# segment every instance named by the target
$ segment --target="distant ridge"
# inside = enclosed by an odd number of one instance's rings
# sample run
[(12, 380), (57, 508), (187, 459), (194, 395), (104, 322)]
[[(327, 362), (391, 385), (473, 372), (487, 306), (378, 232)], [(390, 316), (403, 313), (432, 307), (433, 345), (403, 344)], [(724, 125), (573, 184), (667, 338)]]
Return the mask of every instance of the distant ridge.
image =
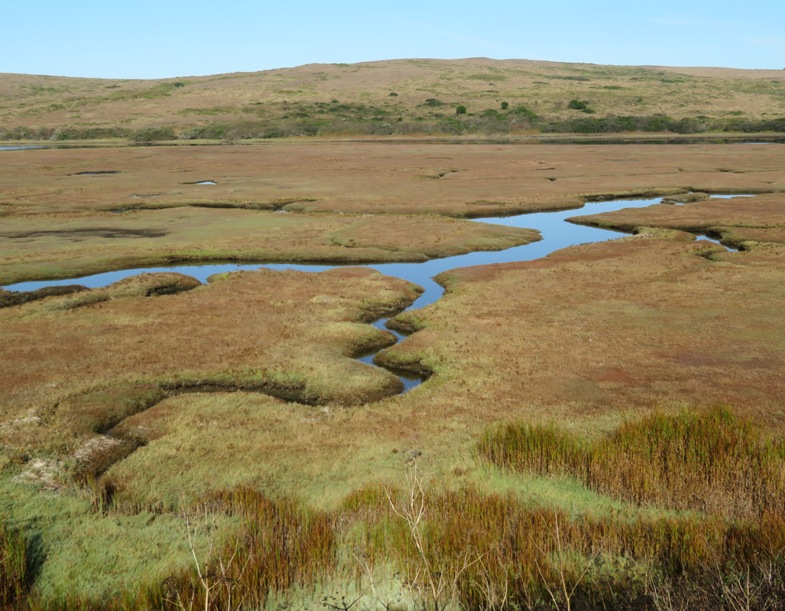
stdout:
[(698, 67), (614, 66), (532, 60), (474, 58), (457, 60), (407, 59), (345, 64), (314, 64), (256, 72), (150, 80), (100, 79), (12, 74), (0, 74), (0, 139), (20, 138), (143, 137), (146, 129), (149, 137), (202, 138), (231, 138), (353, 134), (364, 135), (460, 133), (511, 134), (535, 131), (755, 131), (776, 129), (785, 112), (785, 71)]

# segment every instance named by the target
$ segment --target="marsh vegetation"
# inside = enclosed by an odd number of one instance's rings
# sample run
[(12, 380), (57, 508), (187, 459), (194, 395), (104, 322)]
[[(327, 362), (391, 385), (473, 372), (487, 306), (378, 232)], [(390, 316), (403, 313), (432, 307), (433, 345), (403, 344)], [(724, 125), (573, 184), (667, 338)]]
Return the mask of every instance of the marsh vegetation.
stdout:
[[(9, 366), (0, 371), (0, 602), (28, 608), (468, 608), (775, 608), (784, 595), (783, 449), (785, 348), (783, 326), (782, 150), (776, 146), (527, 146), (348, 143), (241, 147), (4, 151), (0, 276), (4, 284), (165, 262), (231, 259), (347, 262), (408, 261), (536, 243), (533, 231), (460, 218), (555, 210), (576, 217), (583, 202), (623, 196), (670, 195), (672, 203), (589, 216), (584, 222), (636, 234), (607, 242), (567, 248), (529, 261), (447, 270), (436, 277), (446, 296), (422, 308), (393, 316), (421, 294), (414, 284), (356, 266), (319, 273), (260, 271), (217, 275), (207, 285), (175, 273), (143, 275), (101, 288), (52, 290), (25, 298), (0, 292), (0, 353)], [(352, 357), (394, 343), (390, 333), (367, 323), (382, 315), (411, 336), (382, 352), (386, 364), (428, 368), (430, 381), (401, 396), (398, 378)], [(687, 193), (758, 193), (753, 197), (715, 201)], [(693, 235), (707, 233), (743, 250), (733, 252)], [(173, 99), (187, 85), (149, 93)]]

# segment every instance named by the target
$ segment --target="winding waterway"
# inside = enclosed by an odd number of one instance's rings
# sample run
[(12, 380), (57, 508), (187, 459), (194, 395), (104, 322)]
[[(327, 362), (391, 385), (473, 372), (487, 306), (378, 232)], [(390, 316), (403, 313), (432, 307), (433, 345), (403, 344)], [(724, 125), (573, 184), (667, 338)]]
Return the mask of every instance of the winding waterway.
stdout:
[[(387, 275), (401, 278), (421, 286), (425, 290), (406, 310), (419, 309), (438, 300), (445, 291), (433, 278), (441, 272), (461, 267), (534, 260), (545, 256), (557, 250), (575, 245), (604, 241), (622, 236), (619, 232), (569, 223), (566, 219), (576, 216), (584, 208), (592, 214), (614, 211), (626, 208), (640, 208), (659, 203), (661, 198), (634, 199), (587, 203), (580, 209), (524, 214), (505, 217), (491, 217), (472, 220), (480, 222), (540, 230), (542, 241), (498, 251), (482, 251), (416, 263), (392, 263), (364, 265)], [(150, 272), (179, 272), (193, 277), (204, 283), (213, 274), (262, 268), (311, 272), (319, 272), (331, 269), (336, 265), (266, 264), (251, 264), (180, 265), (171, 267), (141, 268), (113, 271), (73, 279), (24, 282), (3, 287), (10, 291), (28, 291), (51, 286), (78, 284), (92, 288), (102, 287), (127, 277)], [(395, 371), (404, 384), (405, 392), (422, 383), (424, 377)], [(377, 328), (386, 330), (387, 317), (373, 322)], [(373, 364), (374, 353), (359, 358), (362, 362)], [(404, 335), (392, 331), (400, 342)], [(738, 195), (722, 196), (716, 195), (711, 198), (738, 197)]]

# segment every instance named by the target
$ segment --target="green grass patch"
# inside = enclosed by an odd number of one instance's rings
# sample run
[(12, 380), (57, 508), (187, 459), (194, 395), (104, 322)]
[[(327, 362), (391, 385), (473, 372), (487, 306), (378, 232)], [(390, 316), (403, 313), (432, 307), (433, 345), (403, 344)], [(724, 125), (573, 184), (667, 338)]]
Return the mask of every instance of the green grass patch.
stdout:
[[(3, 527), (11, 529), (10, 544), (4, 541), (6, 551), (12, 553), (2, 565), (5, 573), (1, 591), (18, 603), (30, 584), (29, 596), (35, 608), (83, 608), (85, 604), (96, 607), (122, 597), (132, 584), (134, 590), (163, 582), (171, 573), (186, 570), (191, 560), (185, 522), (176, 515), (164, 515), (144, 512), (130, 516), (98, 513), (89, 492), (68, 491), (65, 487), (57, 491), (43, 490), (34, 485), (14, 482), (13, 472), (7, 468), (0, 478), (0, 514), (5, 515)], [(207, 552), (211, 543), (234, 520), (218, 515), (209, 532), (203, 519), (194, 520), (193, 546), (199, 556)], [(25, 544), (26, 574), (20, 579), (21, 543)]]

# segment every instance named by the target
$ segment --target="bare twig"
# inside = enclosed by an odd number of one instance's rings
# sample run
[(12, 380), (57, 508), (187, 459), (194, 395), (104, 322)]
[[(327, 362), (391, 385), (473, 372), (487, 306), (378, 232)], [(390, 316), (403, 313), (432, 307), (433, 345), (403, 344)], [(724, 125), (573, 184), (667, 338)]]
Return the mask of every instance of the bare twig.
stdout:
[[(601, 549), (595, 550), (586, 563), (581, 573), (570, 588), (568, 588), (567, 579), (567, 573), (565, 559), (566, 554), (564, 548), (558, 514), (554, 514), (554, 528), (549, 530), (554, 540), (556, 547), (556, 557), (558, 561), (555, 567), (559, 577), (560, 595), (564, 597), (564, 607), (567, 611), (571, 611), (572, 598), (576, 590), (587, 574), (597, 557), (599, 556)], [(560, 606), (555, 593), (549, 584), (540, 566), (539, 562), (535, 561), (536, 567), (546, 589), (555, 607), (559, 610)], [(539, 551), (545, 556), (547, 556), (546, 552), (538, 546)], [(543, 515), (546, 524), (548, 523)]]
[[(226, 560), (220, 556), (217, 561), (218, 573), (209, 571), (215, 544), (214, 538), (210, 537), (207, 550), (200, 555), (204, 557), (201, 561), (197, 552), (196, 537), (199, 531), (198, 525), (193, 523), (187, 510), (183, 498), (180, 502), (181, 515), (183, 519), (187, 542), (198, 579), (204, 594), (204, 611), (209, 611), (214, 591), (222, 586), (226, 588), (226, 603), (225, 608), (229, 610), (241, 608), (242, 600), (233, 602), (235, 586), (241, 579), (250, 559), (246, 559), (245, 563), (235, 577), (231, 576), (232, 568), (237, 558), (240, 547), (240, 542), (236, 541), (231, 556)], [(203, 512), (203, 520), (208, 529), (216, 527), (214, 514), (204, 507)], [(184, 610), (193, 608), (193, 600), (186, 606), (178, 592), (177, 597), (177, 606)], [(200, 509), (197, 509), (197, 518)]]
[(423, 522), (426, 517), (426, 497), (422, 480), (418, 470), (416, 455), (407, 461), (406, 479), (407, 483), (407, 498), (401, 506), (396, 505), (389, 489), (385, 488), (385, 492), (392, 511), (407, 524), (409, 534), (417, 552), (418, 565), (414, 578), (410, 580), (411, 587), (420, 588), (421, 577), (430, 598), (430, 606), (436, 611), (442, 611), (456, 597), (460, 578), (469, 568), (481, 560), (480, 556), (472, 559), (471, 550), (467, 549), (463, 555), (460, 568), (454, 571), (449, 571), (444, 567), (434, 568), (428, 555), (422, 530)]

